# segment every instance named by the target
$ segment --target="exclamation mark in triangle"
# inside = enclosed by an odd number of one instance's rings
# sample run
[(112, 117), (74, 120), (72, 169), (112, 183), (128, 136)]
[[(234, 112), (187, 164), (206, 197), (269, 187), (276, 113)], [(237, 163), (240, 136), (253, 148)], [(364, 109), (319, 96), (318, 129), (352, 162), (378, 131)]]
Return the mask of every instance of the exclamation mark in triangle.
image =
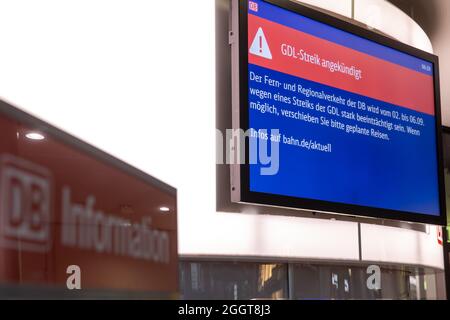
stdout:
[(266, 38), (262, 28), (260, 27), (257, 32), (253, 42), (250, 48), (250, 53), (254, 55), (262, 57), (268, 59), (272, 60), (272, 55)]

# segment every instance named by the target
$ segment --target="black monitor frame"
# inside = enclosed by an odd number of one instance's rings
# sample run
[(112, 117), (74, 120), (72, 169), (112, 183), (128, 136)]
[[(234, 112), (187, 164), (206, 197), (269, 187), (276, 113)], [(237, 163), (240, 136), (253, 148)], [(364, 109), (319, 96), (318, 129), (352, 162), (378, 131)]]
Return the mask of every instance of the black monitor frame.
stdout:
[[(435, 216), (410, 212), (354, 205), (256, 192), (250, 191), (249, 143), (245, 143), (245, 164), (239, 164), (231, 165), (231, 192), (232, 202), (262, 205), (327, 213), (395, 220), (440, 225), (446, 225), (446, 210), (443, 159), (441, 111), (439, 69), (439, 60), (437, 56), (418, 49), (378, 33), (290, 0), (263, 0), (263, 1), (333, 27), (432, 63), (434, 67), (434, 82), (435, 98), (436, 136), (440, 215)], [(235, 0), (232, 4), (232, 26), (230, 34), (230, 42), (232, 46), (233, 129), (242, 129), (245, 133), (249, 128), (248, 91), (248, 0)]]

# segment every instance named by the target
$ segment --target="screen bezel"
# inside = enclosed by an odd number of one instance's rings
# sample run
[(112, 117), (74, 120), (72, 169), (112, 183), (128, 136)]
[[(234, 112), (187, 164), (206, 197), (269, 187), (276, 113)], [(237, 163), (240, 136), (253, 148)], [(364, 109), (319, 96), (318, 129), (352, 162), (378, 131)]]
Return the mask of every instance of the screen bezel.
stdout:
[[(249, 144), (245, 143), (245, 164), (239, 165), (240, 176), (239, 187), (239, 203), (246, 203), (312, 211), (366, 217), (441, 225), (446, 225), (446, 211), (444, 177), (442, 141), (441, 107), (439, 77), (439, 58), (434, 55), (405, 44), (378, 33), (345, 21), (322, 12), (289, 0), (262, 0), (265, 2), (363, 38), (432, 63), (434, 67), (434, 78), (436, 131), (437, 161), (439, 192), (440, 215), (436, 216), (410, 212), (340, 203), (256, 192), (250, 191)], [(248, 92), (248, 0), (240, 0), (238, 10), (239, 36), (239, 121), (240, 129), (247, 131), (249, 127)]]

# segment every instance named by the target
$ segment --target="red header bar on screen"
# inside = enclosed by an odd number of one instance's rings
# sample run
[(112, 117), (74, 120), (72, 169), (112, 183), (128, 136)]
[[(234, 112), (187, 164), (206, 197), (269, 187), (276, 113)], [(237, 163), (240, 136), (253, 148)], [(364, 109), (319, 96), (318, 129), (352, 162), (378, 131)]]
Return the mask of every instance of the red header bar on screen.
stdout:
[[(265, 39), (268, 44), (272, 57), (269, 59), (249, 53), (249, 63), (347, 91), (430, 115), (435, 115), (434, 92), (434, 82), (433, 77), (355, 50), (299, 31), (249, 14), (249, 51), (254, 41), (259, 29), (263, 30)], [(286, 47), (295, 48), (294, 51), (298, 53), (302, 50), (312, 56), (320, 57), (318, 61), (326, 60), (332, 62), (340, 62), (357, 71), (361, 70), (361, 77), (340, 72), (332, 72), (318, 63), (303, 61), (299, 57), (286, 54)]]

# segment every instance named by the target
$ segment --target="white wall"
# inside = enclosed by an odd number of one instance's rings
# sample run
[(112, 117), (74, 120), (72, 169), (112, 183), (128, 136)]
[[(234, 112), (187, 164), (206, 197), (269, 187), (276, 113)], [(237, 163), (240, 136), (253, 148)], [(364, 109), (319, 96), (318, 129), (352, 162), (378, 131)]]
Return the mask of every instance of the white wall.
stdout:
[(428, 52), (433, 53), (433, 47), (429, 38), (421, 27), (417, 23), (401, 10), (396, 7), (392, 4), (385, 0), (337, 0), (333, 1), (325, 0), (295, 0), (301, 3), (312, 5), (338, 14), (345, 17), (352, 18), (372, 28), (374, 28), (400, 41)]
[[(179, 200), (179, 251), (185, 255), (227, 255), (358, 260), (357, 223), (286, 217), (255, 215), (251, 213), (220, 213), (215, 210), (215, 34), (215, 2), (210, 0), (184, 1), (110, 0), (0, 0), (0, 97), (85, 140), (178, 188)], [(396, 262), (398, 251), (392, 250), (379, 257), (386, 261)], [(423, 256), (413, 256), (409, 262), (424, 262)], [(422, 236), (420, 242), (435, 241), (431, 236)], [(385, 229), (377, 229), (377, 235), (382, 238)], [(388, 230), (391, 235), (403, 230)]]
[(387, 1), (373, 0), (355, 0), (355, 19), (381, 31), (400, 41), (425, 51), (432, 53), (433, 49), (430, 39), (419, 25), (405, 13)]
[(393, 262), (405, 264), (414, 264), (428, 266), (442, 269), (443, 263), (443, 249), (438, 240), (438, 230), (436, 226), (429, 226), (426, 233), (403, 229), (382, 226), (361, 224), (362, 259), (367, 261), (384, 262)]
[(311, 5), (336, 13), (340, 15), (345, 16), (350, 18), (352, 14), (352, 0), (340, 0), (336, 1), (322, 0), (294, 0), (305, 4)]
[(432, 40), (435, 52), (440, 58), (441, 91), (442, 107), (442, 118), (443, 125), (450, 127), (450, 58), (450, 38), (449, 34), (450, 30), (450, 20), (449, 16), (450, 10), (450, 1), (446, 0), (431, 0), (431, 2), (439, 8), (438, 12), (438, 16), (434, 17), (436, 22), (436, 29), (432, 37)]

